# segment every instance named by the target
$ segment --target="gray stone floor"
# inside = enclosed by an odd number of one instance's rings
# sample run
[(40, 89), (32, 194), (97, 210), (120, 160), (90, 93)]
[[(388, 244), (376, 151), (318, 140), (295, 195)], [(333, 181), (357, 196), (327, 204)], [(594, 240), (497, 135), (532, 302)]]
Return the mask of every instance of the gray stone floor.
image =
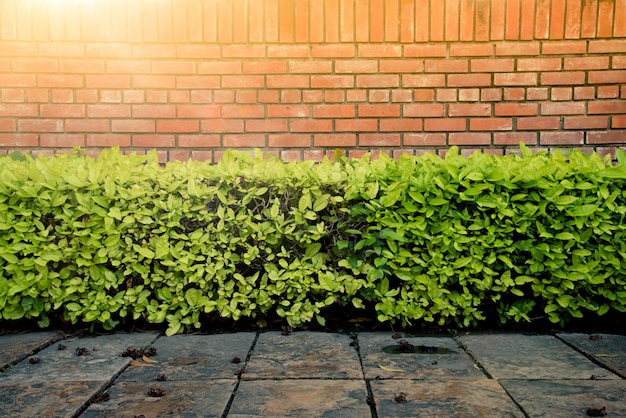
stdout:
[[(0, 335), (0, 417), (51, 417), (256, 417), (579, 417), (591, 416), (595, 413), (610, 417), (626, 417), (626, 336), (601, 334), (576, 334), (528, 335), (512, 333), (468, 333), (452, 336), (393, 335), (389, 332), (365, 332), (355, 335), (297, 331), (287, 335), (270, 331), (225, 334), (164, 336), (151, 332), (78, 337), (65, 337), (55, 331)], [(134, 360), (121, 355), (128, 347), (156, 349), (156, 354)]]

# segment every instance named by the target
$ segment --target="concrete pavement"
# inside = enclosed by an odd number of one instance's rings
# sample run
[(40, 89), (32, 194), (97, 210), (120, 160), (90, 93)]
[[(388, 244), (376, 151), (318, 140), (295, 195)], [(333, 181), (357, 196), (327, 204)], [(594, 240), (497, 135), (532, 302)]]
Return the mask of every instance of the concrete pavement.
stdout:
[(568, 417), (602, 416), (626, 417), (626, 335), (562, 333), (537, 335), (514, 333), (464, 333), (457, 335), (424, 336), (386, 332), (366, 332), (347, 334), (298, 331), (285, 335), (278, 331), (223, 334), (162, 336), (154, 332), (118, 333), (97, 336), (65, 337), (55, 331), (0, 335), (0, 416), (11, 417), (257, 417)]

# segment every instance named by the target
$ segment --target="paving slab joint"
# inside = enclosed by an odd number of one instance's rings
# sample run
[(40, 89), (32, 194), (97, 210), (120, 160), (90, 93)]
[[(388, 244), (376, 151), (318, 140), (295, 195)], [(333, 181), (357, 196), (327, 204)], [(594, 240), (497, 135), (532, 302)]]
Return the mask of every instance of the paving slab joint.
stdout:
[(358, 332), (352, 332), (348, 335), (352, 341), (350, 345), (355, 349), (359, 362), (364, 379), (364, 382), (366, 386), (367, 394), (366, 402), (370, 408), (372, 418), (378, 418), (375, 400), (369, 379), (365, 379), (365, 371), (363, 367), (363, 361), (361, 355), (360, 347), (359, 336)]
[(598, 366), (618, 376), (622, 379), (626, 380), (626, 374), (620, 372), (620, 371), (613, 369), (606, 364), (601, 361), (591, 354), (588, 353), (582, 349), (562, 338), (557, 334), (553, 334), (554, 337), (585, 357), (593, 363)]
[(257, 331), (254, 339), (252, 342), (242, 366), (239, 373), (237, 373), (237, 380), (221, 417), (226, 418), (232, 405), (238, 390), (240, 383), (242, 379), (242, 375), (244, 374), (249, 362), (257, 342), (260, 336), (260, 331)]
[(460, 349), (461, 349), (471, 358), (474, 363), (475, 367), (479, 369), (488, 379), (494, 379), (493, 377), (478, 360), (477, 358), (468, 348), (461, 340), (456, 333), (455, 333), (450, 336), (456, 343)]
[(0, 363), (0, 373), (4, 373), (12, 367), (16, 365), (25, 359), (33, 356), (55, 343), (63, 340), (67, 338), (71, 337), (71, 335), (66, 335), (63, 333), (58, 333), (57, 336), (53, 337), (49, 340), (44, 342), (43, 344), (39, 345), (30, 351), (20, 356), (14, 360), (10, 362), (6, 363)]

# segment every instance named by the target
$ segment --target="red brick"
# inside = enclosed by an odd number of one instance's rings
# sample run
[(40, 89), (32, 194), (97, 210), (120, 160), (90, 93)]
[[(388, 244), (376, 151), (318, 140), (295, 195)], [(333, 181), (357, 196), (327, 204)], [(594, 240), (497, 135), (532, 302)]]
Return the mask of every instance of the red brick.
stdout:
[(354, 77), (349, 75), (312, 75), (311, 78), (311, 87), (316, 88), (347, 88), (354, 87)]
[(490, 39), (495, 40), (504, 40), (505, 22), (505, 14), (506, 0), (492, 0), (491, 5), (491, 35)]
[(0, 132), (15, 132), (16, 130), (16, 120), (14, 119), (0, 119)]
[(336, 60), (334, 64), (336, 73), (348, 73), (352, 74), (365, 73), (374, 73), (378, 72), (378, 61), (374, 60)]
[(450, 133), (449, 136), (448, 143), (451, 145), (487, 145), (491, 143), (491, 133)]
[(301, 119), (297, 119), (295, 120), (291, 120), (290, 123), (291, 132), (331, 132), (333, 124), (331, 120), (323, 120)]
[(425, 119), (424, 124), (424, 131), (441, 131), (445, 132), (460, 131), (465, 131), (467, 128), (467, 120), (464, 118), (440, 118), (436, 119)]
[(476, 73), (477, 72), (509, 72), (514, 71), (514, 59), (502, 58), (495, 59), (471, 59), (471, 71)]
[(155, 120), (146, 120), (134, 119), (130, 120), (122, 119), (120, 120), (111, 120), (111, 128), (112, 132), (155, 132)]
[(34, 87), (36, 83), (35, 80), (36, 80), (34, 75), (24, 74), (0, 74), (0, 86), (20, 87)]
[(94, 103), (98, 102), (98, 91), (94, 89), (91, 89), (87, 90), (78, 90), (75, 94), (77, 103)]
[(65, 132), (108, 132), (110, 123), (109, 120), (97, 119), (69, 119), (65, 121)]
[(172, 118), (176, 117), (176, 108), (174, 105), (166, 104), (159, 105), (157, 104), (148, 104), (146, 105), (143, 104), (139, 105), (133, 105), (132, 108), (133, 118), (152, 118), (156, 119), (163, 118)]
[(286, 90), (280, 90), (280, 99), (279, 101), (283, 103), (298, 103), (302, 101), (302, 91), (300, 90), (290, 90), (284, 89)]
[(520, 11), (521, 15), (520, 34), (519, 39), (526, 40), (534, 39), (534, 28), (535, 18), (534, 20), (535, 12), (535, 0), (521, 0), (521, 7)]
[(323, 101), (324, 97), (323, 92), (320, 90), (305, 90), (302, 94), (302, 101), (305, 103), (318, 103)]
[(153, 103), (167, 103), (168, 98), (167, 97), (167, 91), (161, 90), (146, 90), (146, 102)]
[(448, 77), (448, 81), (447, 85), (450, 87), (472, 87), (491, 86), (491, 74), (451, 74), (446, 77)]
[(537, 73), (498, 73), (494, 75), (494, 84), (497, 86), (514, 86), (533, 85), (537, 85)]
[(315, 74), (332, 73), (332, 61), (322, 60), (299, 60), (297, 61), (289, 61), (288, 67), (289, 73), (293, 74), (297, 73), (304, 74)]
[(551, 100), (554, 101), (567, 101), (572, 100), (573, 94), (573, 89), (570, 87), (558, 88), (554, 87), (556, 88), (552, 88), (551, 95)]
[(134, 60), (130, 61), (124, 60), (119, 61), (115, 60), (113, 61), (107, 61), (106, 66), (106, 72), (110, 74), (143, 74), (150, 73), (151, 65), (149, 61)]
[(574, 99), (577, 100), (583, 100), (594, 99), (595, 97), (595, 88), (591, 86), (587, 86), (583, 87), (575, 87), (574, 90)]
[(608, 116), (566, 116), (564, 119), (564, 129), (608, 129)]
[(470, 131), (503, 131), (512, 130), (513, 126), (512, 118), (471, 118), (470, 121)]
[(171, 103), (188, 103), (190, 100), (190, 91), (186, 90), (174, 90), (168, 92), (168, 101)]
[(40, 107), (40, 116), (46, 118), (84, 118), (86, 114), (85, 110), (85, 106), (80, 104), (42, 104)]
[(310, 49), (309, 45), (267, 45), (267, 56), (271, 58), (308, 58), (310, 54)]
[(399, 75), (357, 75), (356, 78), (356, 86), (359, 87), (366, 88), (389, 87), (395, 87), (399, 86)]
[(355, 109), (354, 105), (333, 105), (326, 104), (322, 105), (313, 105), (313, 118), (353, 118), (355, 115)]
[(465, 89), (459, 89), (458, 94), (458, 100), (464, 102), (475, 101), (479, 101), (480, 99), (480, 89), (476, 88), (469, 88)]
[[(110, 90), (99, 90), (100, 96), (100, 103), (121, 103), (122, 99), (122, 92), (119, 90)], [(166, 95), (163, 91), (164, 97), (163, 102), (167, 101), (166, 100)]]
[(585, 72), (551, 72), (549, 73), (541, 73), (541, 85), (579, 85), (585, 83)]
[(40, 136), (39, 145), (42, 147), (67, 148), (80, 147), (85, 147), (85, 135), (81, 134), (43, 134)]
[(201, 132), (206, 133), (240, 133), (244, 131), (244, 124), (243, 120), (231, 119), (223, 119), (201, 120)]
[[(214, 147), (220, 147), (220, 135), (207, 135), (201, 134), (199, 135), (178, 135), (178, 146), (181, 147), (201, 148)], [(195, 155), (194, 153), (191, 154)]]
[(222, 78), (222, 88), (259, 88), (264, 87), (265, 80), (264, 76), (258, 75), (223, 75)]
[(517, 60), (517, 71), (523, 72), (528, 71), (561, 71), (561, 58), (521, 58)]
[(403, 59), (401, 60), (390, 59), (380, 60), (380, 73), (415, 73), (422, 72), (424, 67), (422, 60)]
[(433, 102), (435, 99), (435, 90), (433, 89), (415, 89), (413, 97), (414, 102)]
[(626, 113), (626, 102), (622, 101), (592, 101), (588, 103), (588, 114), (607, 114)]
[(88, 57), (108, 57), (115, 58), (130, 57), (132, 54), (131, 45), (127, 44), (96, 43), (90, 43), (85, 46), (85, 55)]
[(430, 11), (429, 15), (430, 23), (430, 41), (440, 41), (444, 40), (444, 18), (445, 14), (444, 9), (445, 3), (443, 0), (438, 2), (430, 2)]
[(450, 103), (448, 106), (448, 116), (454, 117), (459, 116), (491, 116), (491, 104), (475, 103), (470, 104), (460, 103)]
[(222, 57), (231, 58), (261, 58), (265, 57), (265, 47), (262, 45), (226, 45), (222, 47)]
[(436, 101), (441, 102), (453, 102), (457, 101), (457, 90), (455, 89), (437, 89), (435, 93), (436, 93)]
[(33, 104), (8, 104), (0, 103), (0, 114), (3, 117), (17, 116), (18, 117), (34, 117), (38, 116), (37, 109), (37, 105)]
[(503, 94), (502, 89), (496, 88), (488, 88), (484, 89), (481, 89), (481, 100), (490, 102), (495, 101), (501, 101), (502, 99)]
[(275, 90), (260, 90), (258, 93), (258, 99), (259, 103), (277, 103), (281, 101), (279, 94), (279, 91)]
[(614, 130), (616, 131), (593, 132), (587, 132), (587, 143), (592, 144), (608, 144), (612, 143), (617, 144), (623, 144), (626, 137), (626, 130)]
[(63, 120), (59, 119), (18, 119), (18, 131), (23, 132), (63, 132)]
[(605, 69), (609, 68), (609, 56), (602, 56), (600, 57), (564, 57), (564, 70), (582, 70)]
[(115, 147), (113, 146), (127, 147), (131, 145), (130, 135), (124, 134), (108, 134), (90, 134), (86, 135), (86, 140), (85, 145), (89, 147)]
[(540, 47), (540, 42), (504, 42), (502, 43), (496, 43), (496, 56), (535, 56), (539, 55)]
[(519, 8), (519, 4), (520, 0), (508, 0), (506, 7), (506, 14), (505, 18), (506, 22), (505, 35), (505, 39), (510, 40), (519, 40), (519, 27), (520, 23)]
[(484, 44), (481, 43), (477, 44), (450, 44), (450, 56), (455, 57), (465, 57), (488, 56), (492, 56), (494, 52), (493, 45), (491, 44)]
[(58, 65), (57, 60), (52, 59), (40, 58), (14, 58), (11, 62), (13, 72), (22, 73), (20, 72), (31, 73), (53, 73), (58, 72)]
[(404, 46), (404, 57), (413, 58), (435, 58), (439, 57), (443, 58), (447, 56), (447, 49), (445, 44), (412, 44)]
[(298, 147), (307, 148), (311, 146), (311, 135), (307, 134), (273, 134), (268, 137), (268, 147), (287, 148)]
[(132, 56), (135, 57), (158, 58), (171, 58), (176, 57), (176, 48), (174, 45), (162, 44), (142, 44), (138, 45), (132, 45)]
[(421, 131), (423, 123), (421, 119), (401, 118), (396, 118), (392, 119), (380, 119), (380, 132), (390, 132), (395, 131), (408, 132)]
[(175, 88), (175, 83), (176, 79), (175, 76), (167, 75), (132, 75), (132, 88), (157, 88), (161, 89), (166, 88)]
[(156, 123), (157, 132), (199, 132), (199, 122), (196, 120), (158, 120)]
[(517, 130), (551, 130), (560, 129), (560, 117), (526, 117), (522, 118), (517, 118)]
[(342, 103), (346, 102), (345, 94), (345, 90), (331, 89), (333, 90), (324, 90), (324, 101), (327, 103)]
[(582, 145), (584, 142), (584, 132), (540, 132), (540, 145)]
[(192, 74), (196, 72), (196, 66), (195, 62), (189, 61), (153, 61), (151, 69), (153, 74)]
[(529, 88), (527, 89), (526, 90), (526, 99), (529, 100), (547, 100), (548, 98), (548, 88)]
[(358, 104), (358, 117), (399, 117), (401, 109), (400, 105), (396, 104)]
[(176, 77), (176, 84), (178, 89), (192, 89), (196, 88), (211, 89), (220, 87), (220, 76), (211, 76), (197, 75), (195, 76), (180, 76)]
[[(49, 102), (49, 89), (26, 89), (26, 101), (30, 102), (34, 102), (45, 103)], [(2, 77), (0, 74), (0, 78)]]
[(522, 88), (504, 88), (504, 100), (509, 101), (517, 101), (524, 100), (526, 92), (526, 89)]
[(598, 7), (598, 17), (597, 36), (600, 38), (610, 38), (613, 34), (613, 19), (614, 7), (616, 2), (610, 1), (600, 1)]
[(374, 44), (364, 44), (358, 46), (358, 57), (368, 58), (377, 57), (385, 58), (402, 57), (402, 48), (400, 45)]
[(541, 115), (558, 115), (579, 114), (583, 114), (585, 111), (585, 103), (579, 102), (549, 102), (541, 104)]
[(445, 116), (445, 104), (427, 103), (422, 104), (417, 103), (413, 104), (409, 104), (403, 105), (403, 117), (441, 117)]
[(355, 134), (315, 134), (314, 137), (314, 146), (325, 147), (351, 147), (357, 145), (357, 140)]
[(538, 105), (534, 103), (495, 103), (494, 114), (497, 116), (532, 116), (537, 114)]
[(231, 118), (235, 119), (244, 118), (265, 118), (265, 107), (261, 105), (222, 105), (222, 118)]
[(191, 103), (212, 103), (213, 101), (213, 92), (210, 90), (204, 90), (201, 89), (197, 90), (191, 90), (190, 93), (190, 99)]
[(517, 145), (521, 143), (528, 145), (533, 145), (537, 143), (537, 133), (531, 132), (513, 132), (499, 133), (497, 132), (493, 134), (494, 140), (494, 145)]
[(622, 53), (626, 52), (626, 40), (618, 39), (612, 40), (593, 40), (589, 41), (589, 53)]
[(176, 106), (176, 116), (179, 118), (196, 118), (200, 119), (211, 118), (219, 118), (221, 114), (221, 107), (218, 105), (205, 104), (207, 105), (180, 105)]
[(154, 135), (132, 135), (132, 145), (136, 147), (148, 147), (152, 148), (157, 147), (161, 148), (162, 147), (168, 148), (169, 147), (173, 147), (176, 145), (175, 136), (171, 135), (156, 134)]
[(257, 90), (237, 90), (236, 93), (235, 98), (235, 102), (238, 103), (244, 103), (253, 104), (258, 102), (257, 95)]
[(402, 76), (402, 87), (412, 87), (416, 88), (431, 87), (443, 87), (445, 84), (445, 74), (407, 74)]
[(357, 119), (340, 119), (335, 121), (335, 131), (340, 132), (374, 132), (378, 131), (378, 119), (369, 119), (359, 118)]
[(388, 102), (390, 101), (390, 91), (388, 90), (376, 89), (371, 89), (367, 92), (369, 93), (368, 97), (368, 101), (371, 103), (375, 103)]
[(570, 39), (575, 39), (580, 38), (581, 18), (581, 4), (580, 0), (566, 0), (567, 2), (566, 6), (565, 27), (565, 38)]
[(626, 3), (617, 1), (615, 4), (615, 19), (614, 36), (618, 37), (622, 37), (626, 36)]
[(321, 162), (325, 155), (325, 151), (323, 150), (316, 149), (313, 149), (309, 150), (305, 150), (303, 151), (304, 159), (308, 160), (316, 161)]
[(626, 70), (615, 70), (611, 71), (590, 71), (588, 74), (588, 83), (593, 84), (600, 84), (615, 83), (619, 84), (626, 83)]
[(391, 91), (392, 97), (391, 96), (392, 102), (411, 102), (413, 99), (413, 91), (411, 90), (405, 90), (401, 89), (403, 90), (393, 90)]
[(626, 69), (626, 55), (622, 55), (618, 56), (613, 56), (612, 59), (612, 69)]
[(405, 146), (442, 146), (446, 145), (446, 135), (442, 133), (443, 134), (429, 133), (408, 133), (404, 135), (404, 142), (403, 140)]
[(239, 61), (214, 61), (198, 62), (198, 74), (227, 74), (231, 75), (238, 74), (242, 73), (242, 63)]
[(262, 119), (258, 120), (245, 120), (245, 132), (286, 132), (288, 128), (288, 123), (286, 119)]
[(612, 116), (611, 120), (612, 120), (611, 128), (615, 129), (620, 128), (626, 128), (626, 116), (622, 115), (614, 115), (616, 116)]
[(311, 56), (315, 58), (350, 58), (355, 56), (355, 47), (350, 44), (326, 44), (322, 45), (311, 45)]
[[(41, 74), (37, 76), (37, 83), (39, 87), (53, 87), (74, 88), (78, 88), (83, 87), (83, 79), (82, 75), (63, 75)], [(29, 86), (19, 82), (10, 84), (12, 87), (21, 86)], [(0, 82), (2, 81), (0, 78)]]
[(448, 59), (444, 60), (425, 60), (425, 72), (442, 72), (446, 73), (453, 72), (453, 73), (460, 72), (469, 72), (469, 67), (468, 60), (461, 60)]
[(36, 147), (39, 143), (37, 134), (9, 133), (7, 134), (0, 134), (0, 146), (9, 147)]
[(221, 54), (221, 50), (219, 46), (215, 45), (197, 44), (176, 44), (176, 53), (177, 57), (182, 58), (206, 59), (211, 58), (219, 58)]
[(597, 98), (601, 98), (600, 99), (604, 98), (608, 99), (609, 98), (619, 98), (619, 86), (615, 85), (610, 85), (606, 86), (598, 86), (597, 89)]
[(542, 45), (542, 54), (549, 55), (555, 55), (578, 54), (585, 54), (587, 46), (585, 41), (553, 41), (549, 42), (544, 42)]
[(265, 147), (265, 135), (259, 134), (240, 134), (238, 135), (224, 135), (223, 140), (223, 146), (227, 148), (232, 148)]
[(307, 105), (267, 105), (267, 117), (272, 118), (280, 118), (287, 117), (291, 118), (296, 117), (310, 117), (310, 107)]
[(361, 146), (386, 147), (396, 147), (401, 145), (401, 139), (400, 134), (382, 134), (378, 133), (370, 134), (365, 134), (363, 133), (358, 135), (358, 145)]
[(248, 74), (276, 74), (285, 73), (287, 69), (287, 64), (283, 61), (244, 61), (243, 64), (243, 73)]

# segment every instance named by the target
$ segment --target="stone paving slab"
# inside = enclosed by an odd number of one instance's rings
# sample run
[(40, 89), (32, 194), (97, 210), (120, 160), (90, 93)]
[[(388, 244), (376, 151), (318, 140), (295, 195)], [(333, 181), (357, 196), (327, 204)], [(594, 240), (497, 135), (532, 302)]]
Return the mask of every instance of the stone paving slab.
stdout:
[(604, 379), (619, 379), (616, 375), (596, 365), (584, 356), (553, 336), (548, 335), (492, 334), (475, 334), (459, 336), (461, 341), (490, 375), (497, 379), (589, 379), (593, 376)]
[[(487, 377), (475, 366), (471, 357), (464, 352), (451, 337), (408, 337), (394, 340), (391, 333), (369, 332), (359, 333), (358, 338), (365, 379), (420, 379), (443, 378), (461, 378), (478, 379)], [(415, 352), (409, 353), (389, 353), (399, 346), (400, 341), (405, 341), (415, 348)], [(400, 370), (403, 372), (389, 371), (392, 369)]]
[(19, 362), (28, 356), (33, 352), (45, 347), (49, 345), (53, 342), (61, 338), (60, 332), (51, 331), (49, 332), (33, 332), (21, 334), (12, 334), (0, 335), (0, 369), (4, 368), (8, 365)]
[[(151, 344), (157, 337), (158, 333), (140, 333), (124, 334), (118, 333), (93, 337), (75, 338), (64, 340), (60, 343), (67, 347), (63, 350), (59, 350), (59, 343), (54, 344), (36, 354), (40, 361), (36, 364), (31, 364), (25, 360), (14, 366), (6, 373), (0, 373), (0, 383), (11, 382), (20, 382), (89, 381), (100, 381), (104, 379), (109, 379), (119, 373), (128, 363), (130, 359), (120, 355), (130, 346), (137, 348)], [(78, 356), (76, 352), (76, 348), (85, 348), (89, 351), (89, 355)]]
[(367, 403), (367, 389), (364, 381), (354, 380), (305, 380), (291, 379), (283, 380), (241, 381), (237, 392), (228, 414), (228, 418), (259, 417), (323, 417), (327, 418), (338, 417), (367, 417), (371, 416), (370, 408)]
[(583, 381), (561, 380), (556, 381), (542, 380), (529, 381), (525, 380), (501, 380), (500, 382), (507, 391), (530, 417), (563, 418), (595, 416), (586, 414), (589, 407), (598, 410), (605, 408), (606, 417), (626, 417), (626, 381), (604, 380), (587, 380)]
[(255, 379), (295, 379), (299, 378), (314, 379), (363, 379), (358, 353), (355, 348), (350, 346), (351, 339), (349, 335), (302, 331), (284, 335), (279, 332), (267, 332), (260, 334), (247, 367), (241, 378), (248, 380)]
[(563, 333), (557, 336), (586, 354), (591, 356), (597, 361), (621, 376), (626, 379), (626, 336), (621, 335), (595, 334)]
[[(235, 384), (234, 380), (188, 380), (181, 382), (122, 382), (116, 383), (106, 391), (110, 400), (92, 404), (81, 416), (86, 418), (105, 417), (127, 417), (131, 418), (142, 415), (146, 417), (160, 417), (164, 416), (185, 417), (221, 417), (229, 400)], [(151, 388), (161, 389), (164, 393), (162, 397), (149, 397), (148, 392)]]
[(75, 415), (92, 396), (106, 386), (109, 382), (105, 379), (98, 381), (87, 381), (73, 382), (63, 381), (12, 383), (0, 383), (0, 416), (5, 417), (69, 417)]
[[(255, 332), (207, 335), (177, 335), (169, 337), (161, 337), (152, 345), (158, 352), (152, 359), (159, 361), (150, 367), (141, 367), (131, 366), (125, 370), (118, 380), (127, 381), (147, 381), (154, 380), (157, 374), (162, 373), (167, 377), (167, 381), (204, 380), (209, 379), (237, 379), (236, 371), (243, 366), (256, 336)], [(234, 357), (240, 358), (240, 363), (231, 363)]]
[(370, 382), (379, 417), (451, 417), (464, 418), (487, 417), (524, 417), (524, 415), (507, 394), (497, 381), (488, 379), (470, 380), (394, 380), (374, 381)]

